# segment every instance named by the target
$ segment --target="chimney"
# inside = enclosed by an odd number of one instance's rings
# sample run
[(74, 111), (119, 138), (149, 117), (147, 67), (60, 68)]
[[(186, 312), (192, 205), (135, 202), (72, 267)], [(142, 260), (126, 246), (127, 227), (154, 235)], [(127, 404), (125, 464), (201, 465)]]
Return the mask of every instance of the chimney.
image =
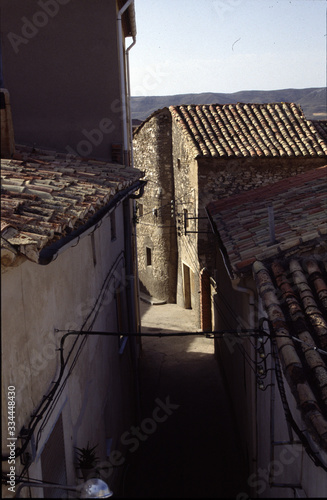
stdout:
[(13, 125), (12, 118), (10, 102), (9, 93), (6, 89), (0, 88), (0, 109), (1, 113), (0, 117), (1, 125), (1, 158), (10, 158), (14, 155), (15, 151), (15, 146)]

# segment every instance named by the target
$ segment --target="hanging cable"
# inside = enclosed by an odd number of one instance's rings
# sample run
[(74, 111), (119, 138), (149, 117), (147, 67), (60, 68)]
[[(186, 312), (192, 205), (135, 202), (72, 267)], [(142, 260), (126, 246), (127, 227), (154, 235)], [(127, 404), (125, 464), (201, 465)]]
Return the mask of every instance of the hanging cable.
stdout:
[[(44, 416), (46, 411), (49, 411), (45, 418), (44, 422), (50, 417), (52, 408), (57, 400), (56, 395), (62, 392), (63, 388), (60, 390), (60, 384), (62, 381), (65, 369), (77, 343), (79, 338), (79, 335), (74, 341), (64, 363), (61, 362), (59, 374), (56, 381), (53, 382), (53, 386), (46, 396), (43, 397), (39, 405), (32, 415), (27, 428), (22, 428), (23, 434), (17, 436), (24, 441), (21, 447), (16, 448), (15, 453), (16, 457), (21, 456), (25, 452), (35, 430), (40, 421)], [(103, 300), (103, 292), (106, 286), (109, 286), (111, 277), (112, 277), (115, 270), (121, 261), (124, 262), (124, 251), (121, 251), (116, 260), (108, 272), (104, 280), (98, 296), (90, 312), (84, 321), (81, 329), (83, 329), (94, 312), (99, 302), (101, 295)], [(87, 338), (83, 334), (83, 338), (72, 364), (74, 367)], [(99, 310), (96, 312), (90, 327), (92, 327), (96, 319)], [(63, 383), (66, 384), (67, 379), (71, 372), (71, 370)], [(7, 460), (7, 457), (2, 457), (2, 461)], [(42, 423), (42, 428), (45, 428)], [(39, 432), (37, 437), (40, 437)]]

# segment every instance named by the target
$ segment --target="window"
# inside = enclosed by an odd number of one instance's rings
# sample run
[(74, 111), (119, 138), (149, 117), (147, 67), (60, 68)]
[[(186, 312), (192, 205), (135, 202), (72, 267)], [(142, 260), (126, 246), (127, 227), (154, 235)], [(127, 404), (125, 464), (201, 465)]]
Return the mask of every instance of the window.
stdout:
[(115, 212), (116, 211), (112, 212), (110, 216), (111, 230), (111, 241), (114, 241), (116, 238), (116, 217)]
[(184, 224), (184, 229), (186, 234), (186, 229), (187, 229), (189, 225), (188, 216), (188, 210), (186, 209), (183, 210)]
[(143, 217), (143, 205), (142, 203), (138, 203), (138, 210), (140, 218), (142, 215)]
[(152, 253), (151, 248), (147, 247), (146, 248), (146, 260), (147, 266), (151, 266), (152, 264)]

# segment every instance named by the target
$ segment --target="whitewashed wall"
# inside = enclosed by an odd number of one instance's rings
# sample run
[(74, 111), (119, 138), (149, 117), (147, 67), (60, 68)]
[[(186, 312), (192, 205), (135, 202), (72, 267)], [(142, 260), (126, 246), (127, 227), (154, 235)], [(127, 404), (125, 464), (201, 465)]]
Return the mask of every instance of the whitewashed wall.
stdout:
[[(55, 330), (81, 329), (104, 288), (108, 289), (101, 307), (96, 306), (98, 314), (93, 325), (94, 331), (117, 331), (117, 310), (113, 292), (121, 281), (120, 290), (125, 294), (126, 284), (122, 252), (124, 248), (123, 219), (123, 204), (116, 209), (117, 238), (111, 242), (110, 217), (103, 219), (103, 223), (93, 234), (80, 240), (77, 245), (67, 249), (51, 263), (45, 266), (26, 261), (19, 266), (10, 269), (2, 275), (2, 391), (4, 399), (8, 386), (16, 386), (16, 433), (29, 424), (30, 417), (58, 377), (60, 369), (60, 354), (58, 350), (63, 333)], [(63, 417), (67, 477), (67, 484), (75, 484), (74, 446), (82, 447), (98, 444), (98, 453), (102, 461), (106, 459), (106, 438), (112, 438), (112, 450), (122, 450), (121, 435), (133, 424), (135, 406), (134, 375), (129, 340), (123, 352), (119, 352), (119, 338), (115, 336), (108, 337), (98, 336), (79, 336), (72, 335), (65, 340), (63, 352), (65, 359), (75, 343), (69, 365), (84, 340), (84, 345), (59, 399), (49, 413), (45, 413), (36, 431), (44, 424), (38, 443), (35, 460), (30, 469), (30, 477), (41, 478), (40, 454), (61, 412)], [(88, 330), (94, 317), (93, 312), (83, 328)], [(4, 411), (2, 415), (2, 428), (7, 429), (7, 419)], [(2, 451), (6, 454), (6, 434), (3, 433)], [(115, 482), (112, 470), (107, 483)], [(16, 464), (18, 474), (21, 467), (18, 458)], [(92, 249), (92, 236), (94, 240), (95, 254)], [(35, 495), (41, 495), (41, 490), (35, 490)], [(124, 312), (125, 319), (131, 311)], [(3, 493), (8, 496), (8, 492), (4, 489)]]

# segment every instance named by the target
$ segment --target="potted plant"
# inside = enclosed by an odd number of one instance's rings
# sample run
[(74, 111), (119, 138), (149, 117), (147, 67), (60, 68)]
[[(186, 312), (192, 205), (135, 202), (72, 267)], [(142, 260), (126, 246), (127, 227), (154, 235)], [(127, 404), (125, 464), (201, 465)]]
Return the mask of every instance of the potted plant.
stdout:
[(77, 468), (81, 470), (84, 480), (86, 480), (91, 477), (96, 477), (97, 471), (97, 464), (99, 461), (99, 457), (97, 456), (95, 451), (98, 445), (94, 446), (95, 447), (90, 447), (88, 443), (86, 448), (82, 448), (74, 447), (77, 451)]

